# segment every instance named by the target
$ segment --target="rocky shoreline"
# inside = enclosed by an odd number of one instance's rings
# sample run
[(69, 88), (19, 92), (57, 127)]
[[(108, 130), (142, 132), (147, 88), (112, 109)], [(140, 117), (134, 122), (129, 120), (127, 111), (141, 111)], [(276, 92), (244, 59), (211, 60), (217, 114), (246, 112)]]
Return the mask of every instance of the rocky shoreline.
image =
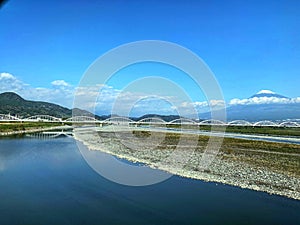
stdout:
[[(186, 141), (186, 145), (181, 147), (179, 157), (170, 157), (174, 149), (174, 145), (167, 143), (158, 147), (153, 148), (150, 143), (146, 141), (137, 143), (133, 142), (132, 144), (144, 150), (138, 151), (134, 150), (120, 142), (120, 138), (126, 141), (127, 134), (123, 132), (117, 133), (111, 131), (99, 132), (88, 129), (74, 129), (74, 138), (84, 144), (91, 150), (99, 150), (130, 161), (144, 163), (150, 167), (155, 168), (181, 176), (211, 182), (217, 182), (254, 190), (266, 192), (270, 194), (274, 194), (300, 200), (300, 177), (290, 172), (283, 170), (273, 170), (267, 167), (246, 162), (244, 153), (232, 156), (221, 150), (208, 168), (204, 170), (199, 169), (199, 164), (204, 153), (204, 149), (200, 146), (195, 150), (189, 146), (189, 141)], [(300, 166), (297, 162), (300, 162), (300, 158), (297, 154), (295, 171), (300, 170)], [(279, 154), (275, 157), (284, 157)], [(287, 160), (284, 158), (281, 160)]]
[(52, 127), (44, 127), (28, 129), (15, 131), (0, 132), (0, 136), (5, 136), (16, 135), (20, 134), (33, 133), (47, 131), (62, 129), (68, 129), (72, 127), (70, 126), (54, 126)]

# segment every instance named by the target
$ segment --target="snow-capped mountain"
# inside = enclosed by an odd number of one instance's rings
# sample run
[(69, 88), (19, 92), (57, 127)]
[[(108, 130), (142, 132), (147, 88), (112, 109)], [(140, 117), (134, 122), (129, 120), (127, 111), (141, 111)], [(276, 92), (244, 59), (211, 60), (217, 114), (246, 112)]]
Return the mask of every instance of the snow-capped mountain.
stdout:
[[(227, 120), (245, 120), (249, 121), (270, 120), (300, 119), (300, 98), (289, 98), (269, 90), (262, 90), (248, 98), (244, 99), (232, 99), (228, 104), (226, 109), (227, 113)], [(206, 119), (210, 119), (210, 112), (199, 114), (200, 118)]]
[(268, 90), (262, 90), (256, 93), (256, 94), (251, 96), (250, 98), (259, 98), (263, 97), (272, 98), (270, 97), (275, 98), (282, 98), (289, 99), (289, 98), (282, 95), (276, 94), (275, 92)]

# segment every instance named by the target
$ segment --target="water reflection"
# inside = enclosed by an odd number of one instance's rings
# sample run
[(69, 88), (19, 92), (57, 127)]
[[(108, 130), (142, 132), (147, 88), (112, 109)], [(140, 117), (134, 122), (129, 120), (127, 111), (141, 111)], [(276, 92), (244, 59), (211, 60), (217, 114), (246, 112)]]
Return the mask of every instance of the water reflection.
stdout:
[[(88, 166), (77, 148), (76, 143), (72, 138), (61, 138), (49, 140), (25, 139), (0, 139), (0, 161), (3, 169), (0, 173), (0, 224), (129, 224), (176, 224), (287, 224), (300, 224), (300, 201), (293, 200), (260, 192), (252, 191), (226, 185), (198, 181), (174, 176), (162, 183), (143, 187), (133, 187), (116, 184), (98, 175)], [(114, 170), (110, 165), (103, 160), (107, 169)]]
[(81, 153), (89, 165), (100, 175), (110, 180), (119, 184), (134, 186), (142, 186), (149, 185), (157, 183), (164, 181), (172, 176), (172, 174), (159, 170), (150, 168), (140, 163), (133, 163), (123, 159), (118, 158), (100, 151), (92, 151), (90, 150), (80, 142), (77, 142), (77, 146), (79, 147)]

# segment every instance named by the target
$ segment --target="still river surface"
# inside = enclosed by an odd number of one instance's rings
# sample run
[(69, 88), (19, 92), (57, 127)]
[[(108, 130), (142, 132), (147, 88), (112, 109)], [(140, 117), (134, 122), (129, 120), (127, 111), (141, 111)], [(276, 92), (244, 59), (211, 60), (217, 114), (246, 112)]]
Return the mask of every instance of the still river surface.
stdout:
[(143, 225), (150, 224), (223, 224), (300, 224), (300, 201), (287, 198), (225, 185), (173, 176), (167, 180), (158, 184), (140, 187), (134, 187), (117, 184), (105, 179), (91, 169), (81, 155), (73, 138), (63, 138), (44, 140), (25, 138), (0, 138), (0, 224), (119, 224), (126, 225), (139, 224)]

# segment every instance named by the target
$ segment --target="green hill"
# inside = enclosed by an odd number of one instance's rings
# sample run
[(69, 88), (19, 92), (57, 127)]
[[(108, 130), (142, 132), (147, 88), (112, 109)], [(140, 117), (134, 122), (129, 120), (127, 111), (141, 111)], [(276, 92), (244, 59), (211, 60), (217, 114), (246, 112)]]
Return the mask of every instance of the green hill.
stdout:
[(11, 92), (0, 93), (0, 114), (7, 114), (16, 115), (22, 118), (24, 118), (35, 115), (49, 115), (60, 118), (64, 118), (71, 117), (72, 113), (72, 110), (52, 103), (43, 102), (39, 101), (31, 101), (23, 99), (23, 98), (15, 93)]

